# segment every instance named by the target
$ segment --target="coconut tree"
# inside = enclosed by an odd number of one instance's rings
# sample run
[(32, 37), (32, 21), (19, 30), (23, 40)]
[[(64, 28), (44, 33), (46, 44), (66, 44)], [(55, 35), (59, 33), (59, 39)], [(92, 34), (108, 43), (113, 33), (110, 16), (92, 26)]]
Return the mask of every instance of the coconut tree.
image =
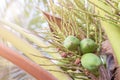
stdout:
[[(12, 20), (13, 22), (5, 20), (9, 17), (5, 17), (0, 20), (1, 25), (0, 30), (1, 43), (0, 48), (0, 55), (5, 58), (12, 62), (30, 74), (38, 80), (119, 80), (119, 66), (120, 62), (119, 57), (119, 5), (119, 0), (62, 0), (51, 0), (47, 1), (32, 0), (28, 1), (23, 1), (25, 8), (20, 10), (25, 14), (17, 16)], [(26, 74), (21, 73), (19, 69), (12, 71), (17, 68), (12, 67), (11, 70), (14, 77), (11, 78), (22, 80), (27, 80)], [(45, 10), (38, 6), (43, 4), (44, 4)], [(18, 75), (14, 74), (18, 73)], [(7, 45), (8, 47), (4, 46)]]

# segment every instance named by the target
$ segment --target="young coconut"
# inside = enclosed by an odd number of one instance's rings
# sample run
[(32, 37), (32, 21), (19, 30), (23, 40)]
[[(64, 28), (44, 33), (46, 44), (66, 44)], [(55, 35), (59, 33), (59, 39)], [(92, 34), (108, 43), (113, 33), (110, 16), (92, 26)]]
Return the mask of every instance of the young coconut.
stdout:
[(92, 53), (86, 53), (88, 54), (84, 54), (81, 58), (81, 63), (84, 68), (92, 72), (97, 70), (102, 63), (100, 58), (96, 55)]
[(65, 48), (71, 51), (77, 50), (79, 45), (80, 40), (74, 36), (70, 35), (72, 36), (69, 36), (64, 40), (63, 45)]
[(97, 47), (97, 44), (91, 39), (87, 38), (80, 41), (80, 49), (82, 53), (92, 53), (96, 51)]

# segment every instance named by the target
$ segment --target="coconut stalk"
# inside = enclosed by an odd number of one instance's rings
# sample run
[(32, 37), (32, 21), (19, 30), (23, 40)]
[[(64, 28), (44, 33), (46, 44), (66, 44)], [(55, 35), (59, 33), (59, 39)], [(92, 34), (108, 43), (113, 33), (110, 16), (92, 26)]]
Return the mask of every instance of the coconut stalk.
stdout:
[(5, 44), (0, 44), (0, 56), (1, 56), (10, 61), (24, 70), (30, 74), (38, 80), (48, 80), (46, 79), (53, 80), (57, 80), (57, 78), (56, 78), (41, 67), (37, 64), (36, 64), (30, 60), (26, 58), (18, 53), (12, 50), (5, 46), (3, 45)]
[[(64, 21), (60, 18), (53, 15), (50, 15), (49, 13), (42, 11), (42, 12), (48, 21), (49, 22), (51, 22), (56, 23), (56, 24), (60, 30), (63, 28), (62, 22)], [(85, 37), (85, 36), (84, 32), (80, 29), (79, 30), (79, 34), (80, 32), (79, 37), (80, 39), (84, 39)], [(52, 30), (52, 27), (49, 23), (49, 25), (51, 32), (55, 32)], [(64, 29), (67, 29), (67, 25), (65, 26), (66, 28)], [(73, 30), (68, 31), (71, 32)], [(70, 25), (72, 25), (71, 23)]]

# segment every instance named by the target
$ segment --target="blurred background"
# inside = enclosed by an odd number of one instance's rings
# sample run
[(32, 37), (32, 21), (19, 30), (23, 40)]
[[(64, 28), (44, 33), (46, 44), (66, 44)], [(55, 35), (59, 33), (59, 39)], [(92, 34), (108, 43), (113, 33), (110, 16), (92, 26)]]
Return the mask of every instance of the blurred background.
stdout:
[[(20, 26), (33, 32), (34, 33), (39, 35), (39, 32), (46, 30), (47, 26), (48, 27), (46, 22), (43, 17), (39, 10), (37, 9), (38, 7), (43, 10), (48, 10), (47, 5), (48, 1), (46, 0), (0, 0), (0, 18), (3, 19), (4, 19), (13, 23), (20, 25)], [(0, 80), (36, 80), (18, 67), (14, 65), (10, 62), (6, 60), (1, 57), (0, 58)], [(19, 36), (20, 36), (19, 33), (15, 32), (11, 28), (11, 32), (12, 31), (18, 35)], [(5, 43), (10, 46), (9, 43), (5, 42), (3, 43)], [(2, 42), (5, 40), (1, 40)], [(0, 27), (2, 27), (1, 25)]]

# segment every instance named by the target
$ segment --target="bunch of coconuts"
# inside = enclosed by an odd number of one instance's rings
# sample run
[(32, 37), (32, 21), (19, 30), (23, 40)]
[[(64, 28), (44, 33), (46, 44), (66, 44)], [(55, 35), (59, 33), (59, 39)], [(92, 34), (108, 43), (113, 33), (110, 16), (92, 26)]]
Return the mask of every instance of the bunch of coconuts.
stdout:
[[(99, 56), (96, 55), (95, 52), (97, 49), (97, 45), (92, 39), (88, 38), (82, 39), (84, 40), (80, 40), (76, 37), (71, 35), (69, 36), (64, 40), (63, 45), (65, 48), (71, 51), (80, 50), (82, 54), (81, 55), (81, 59), (80, 60), (83, 67), (83, 68), (87, 69), (87, 70), (92, 72), (97, 71), (99, 67), (102, 63), (102, 62)], [(78, 49), (79, 48), (81, 49)]]

